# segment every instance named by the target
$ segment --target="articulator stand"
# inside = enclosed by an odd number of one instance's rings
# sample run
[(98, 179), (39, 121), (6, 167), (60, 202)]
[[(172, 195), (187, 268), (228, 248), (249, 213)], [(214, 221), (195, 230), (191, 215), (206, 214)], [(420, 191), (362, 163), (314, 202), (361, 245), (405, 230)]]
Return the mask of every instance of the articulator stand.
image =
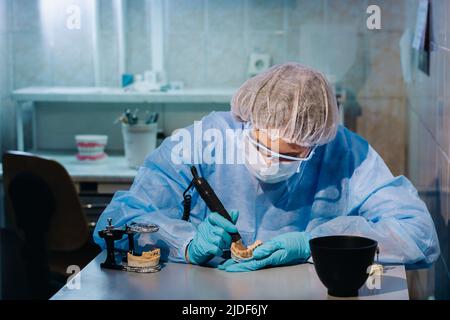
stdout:
[(105, 229), (98, 232), (99, 236), (105, 240), (107, 252), (107, 256), (105, 261), (99, 265), (103, 268), (124, 271), (128, 271), (144, 273), (155, 272), (159, 271), (161, 267), (159, 263), (155, 266), (147, 267), (128, 266), (127, 257), (123, 257), (120, 259), (120, 263), (117, 263), (115, 245), (115, 241), (122, 239), (125, 234), (128, 238), (128, 247), (129, 245), (128, 253), (135, 256), (134, 239), (135, 234), (140, 233), (150, 233), (157, 232), (159, 229), (158, 225), (150, 224), (133, 223), (128, 226), (127, 224), (122, 228), (117, 228), (112, 225), (112, 219), (108, 217), (108, 225)]

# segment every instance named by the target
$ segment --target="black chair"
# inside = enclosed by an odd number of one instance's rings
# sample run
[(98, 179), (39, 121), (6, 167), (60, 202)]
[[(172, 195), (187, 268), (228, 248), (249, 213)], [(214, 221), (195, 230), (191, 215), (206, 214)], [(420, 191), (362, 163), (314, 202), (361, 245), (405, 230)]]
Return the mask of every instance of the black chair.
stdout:
[(0, 297), (4, 300), (29, 299), (31, 296), (30, 288), (27, 276), (25, 263), (23, 256), (25, 248), (24, 243), (14, 230), (10, 229), (0, 229), (0, 272), (1, 276), (0, 281), (1, 286)]
[(4, 154), (3, 159), (3, 168), (6, 212), (9, 223), (18, 233), (24, 241), (23, 257), (25, 262), (25, 270), (29, 283), (31, 298), (40, 299), (46, 299), (50, 297), (60, 288), (64, 285), (68, 276), (66, 272), (68, 266), (76, 265), (82, 268), (98, 254), (100, 250), (93, 242), (89, 232), (87, 221), (74, 185), (70, 177), (66, 171), (58, 162), (23, 152), (11, 151)]

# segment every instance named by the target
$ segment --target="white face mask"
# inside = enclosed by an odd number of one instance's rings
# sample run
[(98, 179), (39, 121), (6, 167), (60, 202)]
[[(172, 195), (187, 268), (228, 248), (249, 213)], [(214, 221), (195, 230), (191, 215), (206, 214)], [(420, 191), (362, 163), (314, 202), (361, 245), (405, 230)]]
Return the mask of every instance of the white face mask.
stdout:
[(269, 183), (277, 183), (288, 179), (295, 174), (299, 172), (300, 164), (296, 162), (288, 163), (282, 163), (278, 162), (267, 165), (251, 164), (246, 160), (245, 164), (248, 169), (255, 177), (264, 182)]
[[(303, 162), (310, 159), (313, 153), (313, 150), (307, 158), (294, 158), (298, 160), (286, 162), (281, 161), (276, 157), (272, 157), (268, 163), (264, 157), (257, 149), (256, 145), (263, 148), (266, 148), (252, 139), (248, 131), (243, 134), (244, 154), (245, 164), (247, 168), (255, 177), (264, 182), (269, 183), (277, 183), (288, 179), (295, 174), (300, 172)], [(293, 157), (289, 157), (290, 161), (294, 159)], [(279, 157), (283, 157), (281, 154)]]

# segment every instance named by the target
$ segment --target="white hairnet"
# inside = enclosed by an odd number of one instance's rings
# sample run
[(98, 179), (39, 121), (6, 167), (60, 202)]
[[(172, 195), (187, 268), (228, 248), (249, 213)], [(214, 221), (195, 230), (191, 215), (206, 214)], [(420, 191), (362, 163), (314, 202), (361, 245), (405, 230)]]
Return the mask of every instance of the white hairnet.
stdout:
[(237, 91), (232, 98), (231, 105), (232, 112), (240, 121), (251, 122), (256, 129), (275, 129), (278, 133), (278, 137), (289, 143), (294, 143), (298, 145), (308, 147), (325, 144), (335, 138), (338, 124), (338, 110), (335, 96), (332, 89), (326, 79), (321, 73), (310, 68), (296, 63), (287, 63), (274, 66), (262, 73), (246, 81)]

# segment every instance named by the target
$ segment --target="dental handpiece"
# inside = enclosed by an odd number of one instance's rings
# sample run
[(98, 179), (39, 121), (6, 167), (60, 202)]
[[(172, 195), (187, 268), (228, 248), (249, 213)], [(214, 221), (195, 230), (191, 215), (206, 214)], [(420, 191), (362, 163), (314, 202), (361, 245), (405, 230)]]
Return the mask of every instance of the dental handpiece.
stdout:
[[(207, 206), (211, 212), (216, 212), (229, 221), (233, 223), (231, 217), (207, 181), (203, 178), (198, 175), (196, 168), (192, 165), (191, 170), (193, 176), (193, 180), (192, 182), (197, 191), (205, 202)], [(236, 233), (230, 233), (233, 242), (237, 242), (241, 240), (241, 236), (238, 232)]]

